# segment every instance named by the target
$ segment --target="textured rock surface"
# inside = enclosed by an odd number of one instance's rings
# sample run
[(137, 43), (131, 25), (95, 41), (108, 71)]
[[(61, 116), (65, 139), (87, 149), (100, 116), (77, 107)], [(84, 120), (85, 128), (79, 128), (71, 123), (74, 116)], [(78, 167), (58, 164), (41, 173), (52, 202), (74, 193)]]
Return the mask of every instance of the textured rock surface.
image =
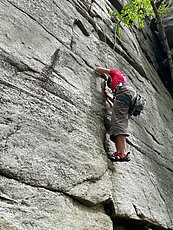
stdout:
[[(105, 230), (116, 229), (139, 229), (143, 226), (149, 226), (151, 230), (157, 227), (165, 229), (173, 229), (172, 217), (173, 209), (172, 191), (173, 185), (173, 129), (172, 125), (173, 109), (171, 97), (162, 84), (156, 71), (157, 66), (150, 43), (151, 38), (149, 33), (145, 36), (138, 31), (125, 28), (121, 40), (114, 41), (113, 26), (107, 12), (113, 6), (107, 1), (87, 1), (29, 0), (4, 0), (0, 5), (0, 101), (1, 105), (0, 116), (0, 146), (1, 150), (0, 159), (0, 200), (1, 204), (0, 213), (0, 229), (5, 230), (22, 229), (48, 229), (52, 230), (95, 229)], [(113, 145), (107, 140), (109, 146), (105, 146), (106, 132), (104, 122), (107, 111), (105, 102), (100, 85), (102, 80), (96, 77), (94, 70), (97, 66), (107, 66), (122, 70), (129, 78), (134, 87), (147, 98), (147, 108), (139, 118), (131, 119), (129, 130), (131, 135), (128, 141), (132, 160), (127, 164), (118, 163), (113, 165), (107, 160), (105, 149), (113, 152)]]
[[(173, 16), (172, 18), (173, 12), (173, 2), (169, 0), (168, 2), (167, 0), (167, 3), (169, 7), (169, 11), (164, 18), (163, 21), (165, 28), (169, 44), (169, 45), (173, 51), (173, 34), (172, 30), (173, 24)], [(172, 53), (173, 55), (173, 52)]]
[[(99, 226), (103, 229), (112, 229), (112, 225), (108, 216), (105, 215), (101, 207), (97, 207), (97, 210), (89, 208), (60, 193), (51, 192), (46, 189), (42, 188), (36, 188), (26, 185), (20, 183), (16, 181), (7, 179), (1, 177), (1, 192), (0, 196), (2, 201), (0, 211), (1, 215), (0, 222), (0, 229), (4, 230), (5, 229), (65, 229), (99, 229)], [(96, 225), (97, 221), (100, 225)]]

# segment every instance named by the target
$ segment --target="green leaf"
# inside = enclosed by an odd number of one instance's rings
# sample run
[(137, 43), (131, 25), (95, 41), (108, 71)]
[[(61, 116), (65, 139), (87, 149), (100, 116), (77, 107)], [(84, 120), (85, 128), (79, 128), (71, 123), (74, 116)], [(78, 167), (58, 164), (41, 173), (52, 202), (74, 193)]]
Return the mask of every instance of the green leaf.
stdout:
[[(111, 15), (116, 18), (118, 19), (118, 24), (119, 26), (121, 22), (122, 24), (123, 25), (128, 26), (136, 24), (134, 23), (137, 22), (142, 29), (144, 26), (145, 18), (151, 16), (155, 16), (150, 0), (128, 0), (123, 8), (120, 13), (116, 10), (113, 11)], [(168, 11), (168, 10), (163, 3), (162, 3), (158, 11), (160, 15), (161, 16), (163, 17)], [(120, 34), (120, 28), (118, 25), (117, 29), (117, 33)], [(153, 1), (156, 2), (156, 0)]]

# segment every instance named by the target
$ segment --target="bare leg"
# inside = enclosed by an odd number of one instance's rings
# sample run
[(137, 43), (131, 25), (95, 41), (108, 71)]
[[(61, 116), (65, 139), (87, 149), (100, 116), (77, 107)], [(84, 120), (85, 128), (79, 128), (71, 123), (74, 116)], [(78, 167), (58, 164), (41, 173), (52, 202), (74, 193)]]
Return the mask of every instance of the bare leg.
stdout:
[(125, 155), (127, 150), (126, 143), (126, 136), (124, 135), (119, 135), (115, 136), (115, 142), (116, 148), (118, 153), (120, 153), (124, 156)]

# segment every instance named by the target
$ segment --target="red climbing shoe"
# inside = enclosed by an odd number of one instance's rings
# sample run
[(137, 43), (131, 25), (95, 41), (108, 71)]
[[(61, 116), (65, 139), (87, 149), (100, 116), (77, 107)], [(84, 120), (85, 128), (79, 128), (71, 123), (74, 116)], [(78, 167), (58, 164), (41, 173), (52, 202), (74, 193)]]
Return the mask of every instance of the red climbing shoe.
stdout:
[(131, 153), (129, 152), (124, 156), (120, 153), (115, 152), (114, 155), (109, 155), (108, 157), (111, 161), (115, 162), (120, 161), (130, 161), (130, 158), (127, 156)]

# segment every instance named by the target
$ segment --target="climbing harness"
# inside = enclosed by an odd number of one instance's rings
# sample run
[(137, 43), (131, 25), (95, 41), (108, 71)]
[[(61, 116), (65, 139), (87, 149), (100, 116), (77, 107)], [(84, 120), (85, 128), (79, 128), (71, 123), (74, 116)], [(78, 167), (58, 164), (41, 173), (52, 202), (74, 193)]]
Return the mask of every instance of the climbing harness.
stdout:
[[(128, 112), (129, 116), (136, 116), (140, 115), (141, 112), (144, 108), (146, 104), (146, 99), (140, 95), (138, 94), (136, 94), (134, 98), (132, 100), (125, 94), (120, 94), (116, 95), (117, 90), (118, 90), (123, 86), (128, 85), (128, 83), (126, 82), (121, 82), (112, 90), (112, 94), (115, 96), (112, 98), (123, 103), (129, 107), (129, 111)], [(105, 93), (107, 93), (108, 87), (110, 90), (111, 81), (111, 77), (106, 74), (105, 75), (105, 79), (103, 83), (102, 84), (102, 88)]]
[(129, 107), (129, 111), (128, 112), (129, 116), (136, 116), (140, 115), (141, 111), (143, 110), (145, 105), (146, 105), (146, 99), (140, 95), (138, 93), (132, 101), (128, 96), (127, 96), (123, 94), (122, 95), (118, 95), (115, 97), (117, 101), (120, 101), (125, 104)]
[(127, 96), (123, 94), (122, 95), (118, 95), (115, 97), (117, 101), (121, 101), (122, 102), (128, 106), (130, 107), (131, 103), (131, 99)]
[(113, 94), (116, 95), (116, 91), (121, 87), (129, 84), (125, 82), (120, 82), (120, 83), (116, 85), (116, 86), (112, 91)]

